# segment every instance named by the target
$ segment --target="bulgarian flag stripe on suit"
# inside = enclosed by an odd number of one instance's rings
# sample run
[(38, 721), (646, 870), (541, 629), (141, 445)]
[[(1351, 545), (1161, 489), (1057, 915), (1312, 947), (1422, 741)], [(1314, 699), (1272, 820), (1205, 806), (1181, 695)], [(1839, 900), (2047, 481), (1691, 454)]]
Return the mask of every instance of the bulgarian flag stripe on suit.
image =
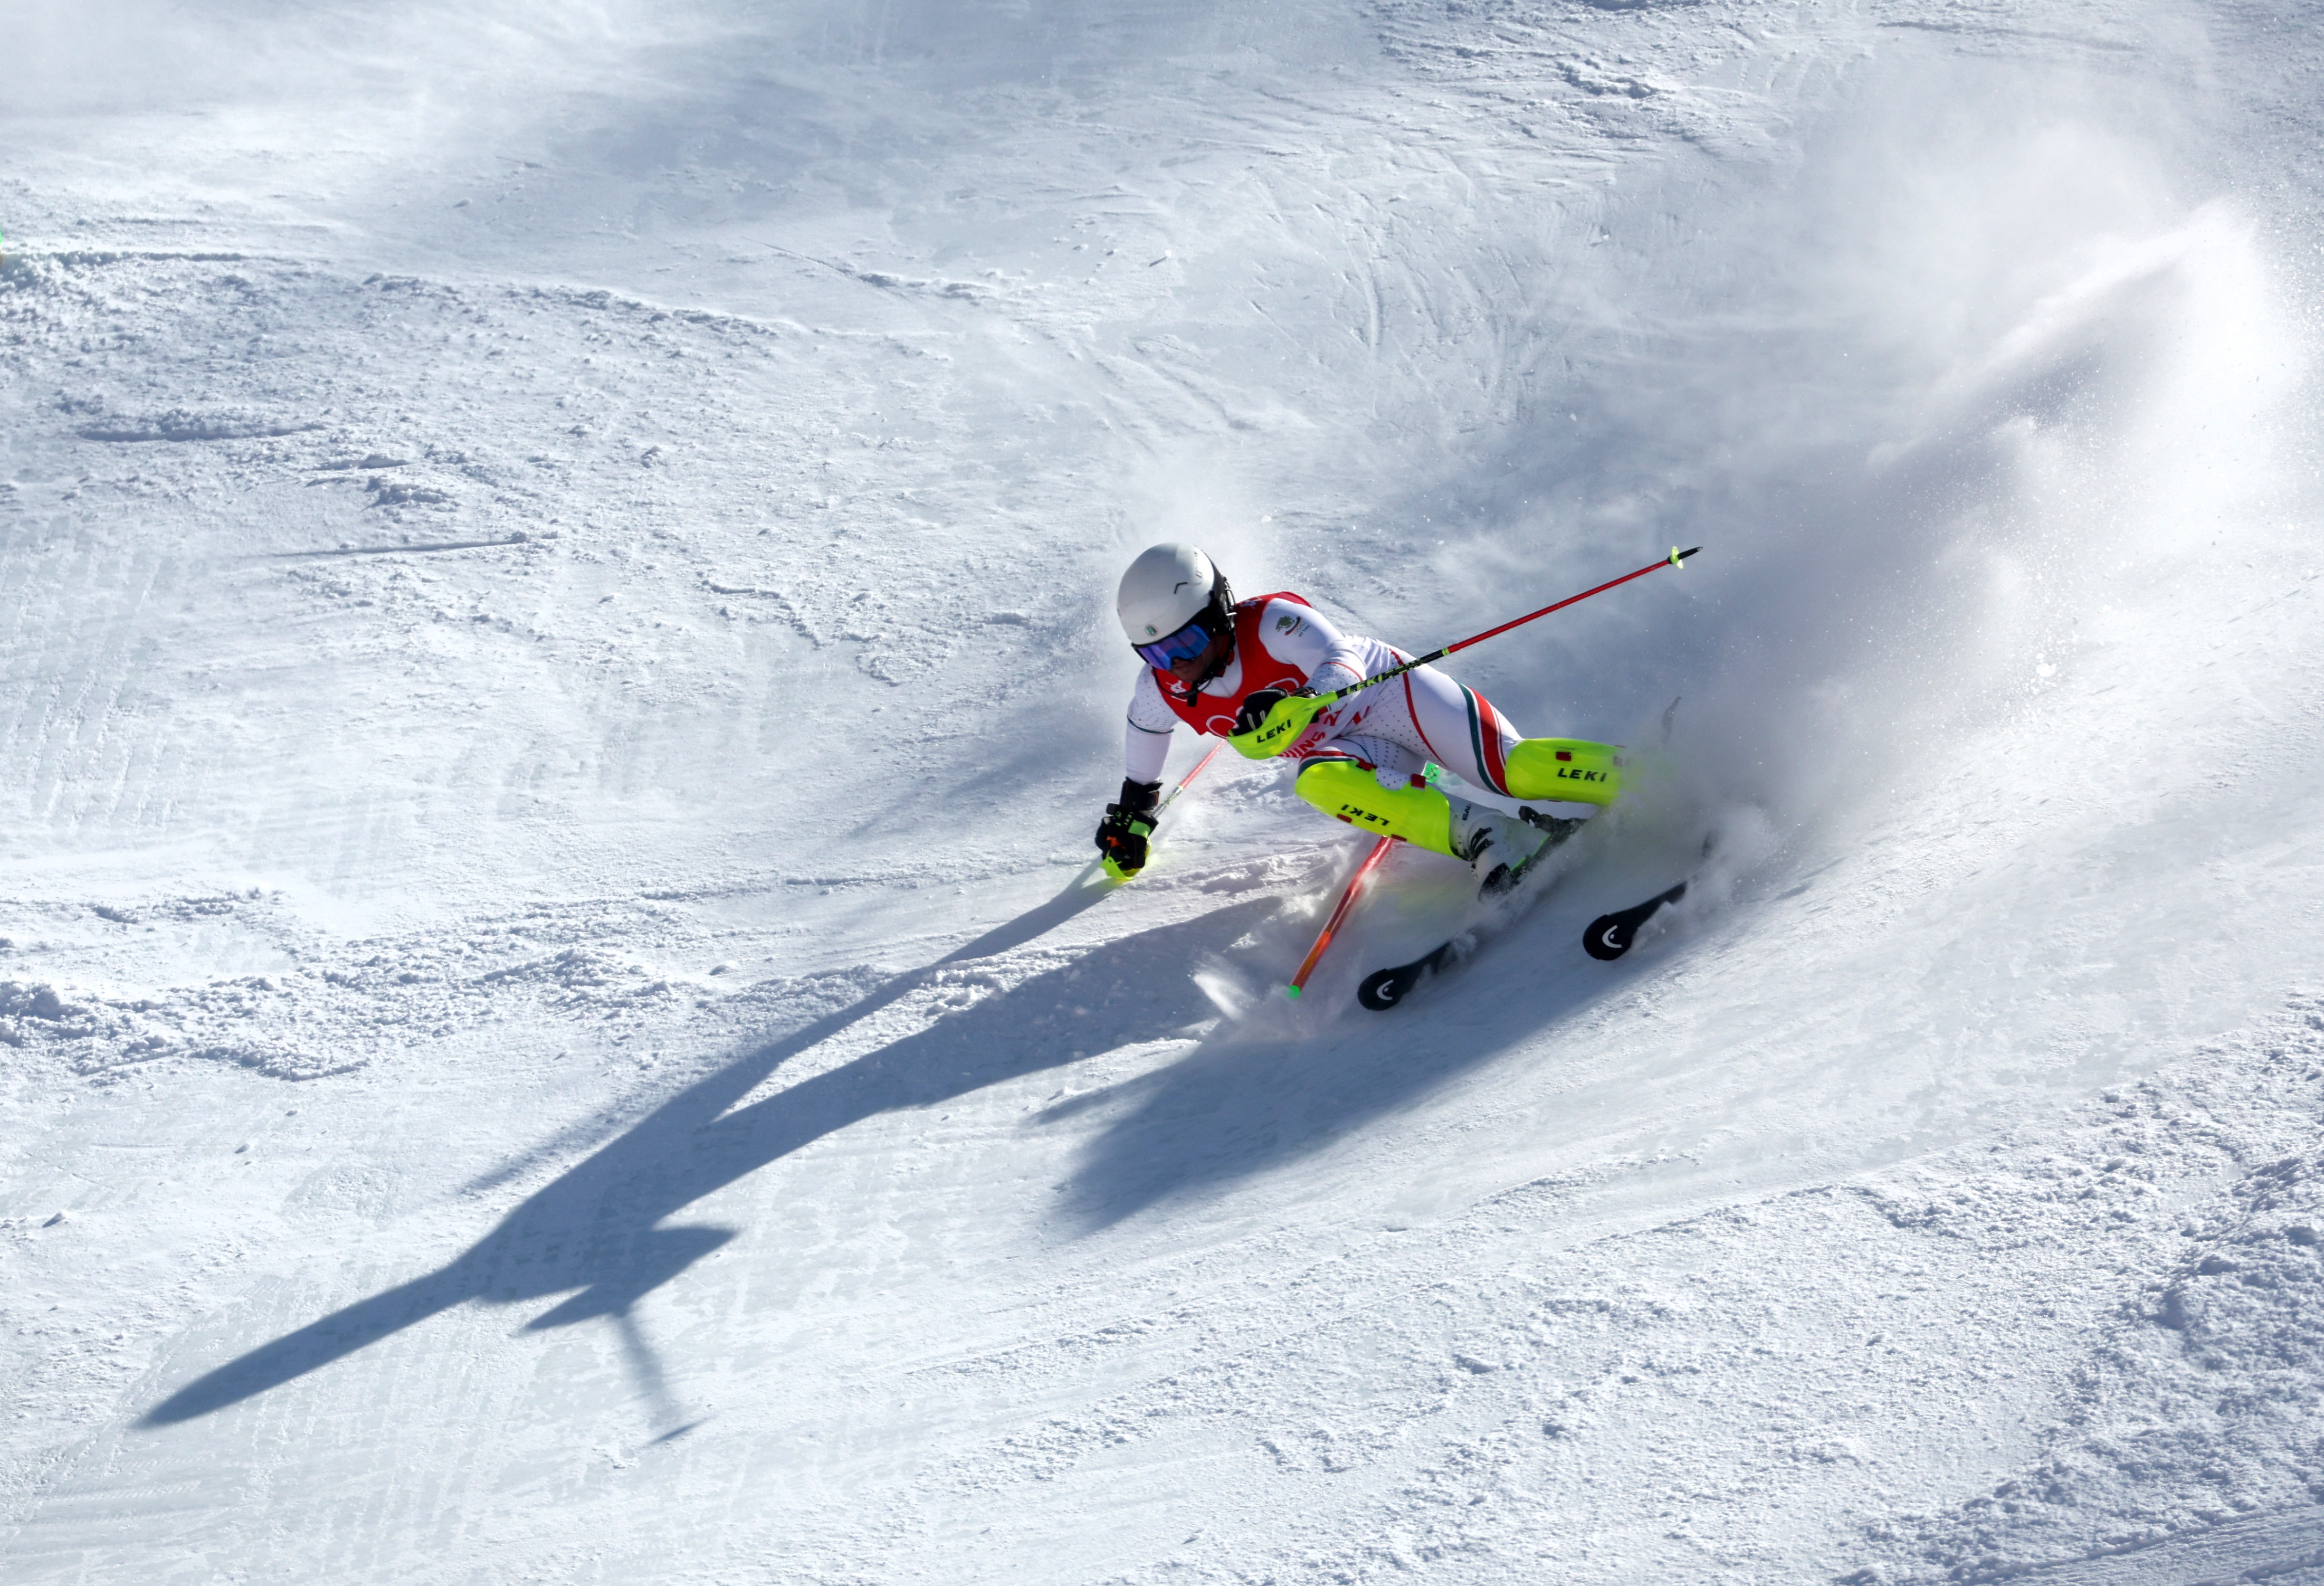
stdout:
[(1464, 685), (1460, 687), (1468, 707), (1468, 721), (1477, 763), (1483, 770), (1489, 784), (1494, 791), (1508, 796), (1500, 724), (1490, 704)]

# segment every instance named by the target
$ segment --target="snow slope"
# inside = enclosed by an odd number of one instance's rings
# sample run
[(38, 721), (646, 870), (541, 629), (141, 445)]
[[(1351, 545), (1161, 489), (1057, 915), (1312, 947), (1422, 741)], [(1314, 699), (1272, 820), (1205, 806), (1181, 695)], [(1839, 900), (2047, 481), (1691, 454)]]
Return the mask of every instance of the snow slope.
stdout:
[[(997, 5), (272, 6), (9, 7), (0, 275), (0, 1559), (15, 1580), (1016, 1581), (2324, 1581), (2324, 1217), (2317, 428), (2319, 42), (2302, 7), (1984, 0)], [(1639, 788), (1537, 908), (1388, 1017), (1352, 1010), (1356, 978), (1433, 940), (1459, 877), (1408, 853), (1296, 1009), (1273, 995), (1359, 852), (1261, 766), (1215, 766), (1135, 888), (1078, 890), (1130, 678), (1108, 598), (1126, 557), (1162, 537), (1199, 538), (1248, 592), (1295, 586), (1356, 631), (1430, 647), (1698, 541), (1702, 558), (1464, 655), (1457, 670), (1528, 728), (1634, 743)], [(1665, 885), (1713, 827), (1713, 868), (1628, 961), (1585, 959), (1581, 923)]]

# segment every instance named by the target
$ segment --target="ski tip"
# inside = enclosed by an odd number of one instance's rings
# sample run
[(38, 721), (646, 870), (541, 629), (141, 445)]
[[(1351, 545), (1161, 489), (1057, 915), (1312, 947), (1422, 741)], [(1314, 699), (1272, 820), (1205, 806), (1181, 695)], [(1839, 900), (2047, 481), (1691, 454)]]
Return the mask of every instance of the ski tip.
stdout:
[(1607, 962), (1620, 958), (1630, 949), (1639, 930), (1663, 907), (1678, 902), (1685, 895), (1690, 882), (1683, 879), (1678, 884), (1631, 908), (1600, 916), (1591, 923), (1583, 936), (1583, 946), (1591, 957)]
[(1610, 962), (1624, 956), (1632, 944), (1636, 929), (1636, 924), (1618, 915), (1607, 915), (1593, 920), (1583, 935), (1584, 949), (1591, 956), (1602, 962)]
[(1414, 963), (1379, 971), (1367, 977), (1359, 986), (1358, 1000), (1362, 1008), (1374, 1011), (1387, 1011), (1396, 1007), (1426, 973), (1442, 968), (1452, 955), (1455, 943), (1447, 942)]
[(1416, 973), (1407, 976), (1408, 966), (1379, 971), (1367, 978), (1359, 988), (1359, 1002), (1365, 1009), (1374, 1011), (1386, 1011), (1397, 1005)]

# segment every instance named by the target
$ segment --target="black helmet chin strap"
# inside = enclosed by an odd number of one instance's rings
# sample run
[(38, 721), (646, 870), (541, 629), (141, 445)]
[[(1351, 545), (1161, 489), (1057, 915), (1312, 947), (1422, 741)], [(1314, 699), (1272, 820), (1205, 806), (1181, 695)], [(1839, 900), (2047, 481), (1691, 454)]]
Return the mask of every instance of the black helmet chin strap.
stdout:
[(1202, 614), (1207, 630), (1228, 640), (1227, 648), (1211, 667), (1188, 687), (1187, 705), (1190, 709), (1195, 705), (1204, 687), (1225, 670), (1234, 659), (1235, 603), (1231, 584), (1213, 563), (1215, 577), (1210, 601)]

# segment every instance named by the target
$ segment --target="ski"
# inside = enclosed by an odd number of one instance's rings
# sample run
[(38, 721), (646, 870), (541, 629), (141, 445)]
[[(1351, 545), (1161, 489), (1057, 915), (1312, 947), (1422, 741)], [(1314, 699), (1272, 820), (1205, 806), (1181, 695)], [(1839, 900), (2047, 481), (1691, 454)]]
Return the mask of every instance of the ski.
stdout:
[[(1458, 936), (1408, 964), (1377, 971), (1364, 979), (1358, 987), (1358, 1002), (1371, 1011), (1386, 1011), (1397, 1006), (1425, 975), (1450, 966), (1463, 938)], [(1557, 834), (1530, 858), (1517, 873), (1505, 897), (1514, 897), (1542, 860), (1559, 849), (1577, 823), (1557, 822), (1569, 829)]]
[(1637, 931), (1665, 905), (1675, 903), (1686, 894), (1689, 882), (1683, 880), (1673, 887), (1633, 907), (1602, 915), (1594, 919), (1583, 933), (1583, 947), (1594, 958), (1608, 963), (1622, 957), (1633, 945)]
[(1621, 958), (1634, 944), (1637, 933), (1660, 908), (1681, 901), (1717, 847), (1718, 834), (1713, 832), (1704, 836), (1695, 871), (1666, 890), (1630, 908), (1604, 914), (1592, 920), (1583, 934), (1583, 948), (1591, 957), (1606, 963)]
[(1443, 966), (1453, 953), (1456, 943), (1450, 940), (1416, 960), (1403, 965), (1380, 970), (1367, 977), (1358, 988), (1358, 1000), (1362, 1007), (1372, 1011), (1385, 1011), (1395, 1007), (1427, 973)]

